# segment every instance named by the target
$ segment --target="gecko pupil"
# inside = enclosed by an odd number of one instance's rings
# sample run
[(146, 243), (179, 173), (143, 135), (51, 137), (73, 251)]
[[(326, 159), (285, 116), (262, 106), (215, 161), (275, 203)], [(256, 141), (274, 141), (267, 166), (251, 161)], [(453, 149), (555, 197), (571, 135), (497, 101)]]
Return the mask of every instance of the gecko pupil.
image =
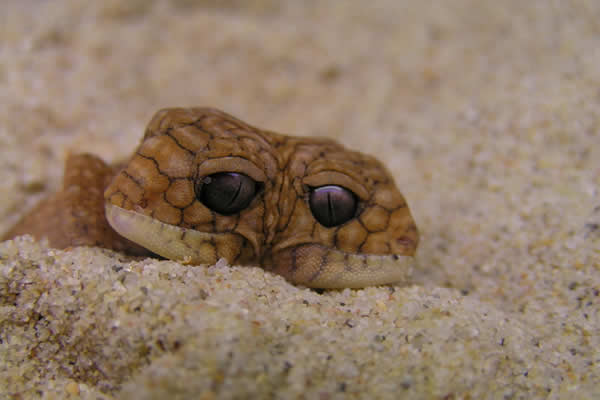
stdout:
[(334, 185), (328, 185), (315, 188), (310, 192), (309, 202), (310, 208), (313, 215), (319, 223), (328, 228), (340, 225), (348, 221), (356, 215), (357, 203), (356, 196), (350, 191), (342, 187)]
[(208, 208), (221, 214), (228, 215), (237, 213), (247, 207), (256, 194), (259, 185), (252, 179), (244, 174), (232, 172), (223, 172), (211, 175), (204, 178), (196, 185), (196, 191), (198, 199)]

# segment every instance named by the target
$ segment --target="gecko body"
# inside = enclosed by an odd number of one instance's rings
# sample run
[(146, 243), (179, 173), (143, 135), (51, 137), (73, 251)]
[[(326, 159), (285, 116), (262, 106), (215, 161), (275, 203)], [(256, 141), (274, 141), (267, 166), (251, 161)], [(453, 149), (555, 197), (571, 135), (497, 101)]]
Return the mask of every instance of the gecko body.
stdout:
[(94, 245), (134, 254), (153, 253), (190, 264), (213, 264), (222, 257), (232, 264), (254, 264), (281, 275), (293, 283), (322, 288), (360, 287), (407, 281), (419, 239), (417, 229), (406, 202), (386, 168), (375, 158), (346, 148), (331, 139), (288, 136), (256, 128), (221, 111), (210, 108), (172, 108), (158, 111), (147, 126), (143, 139), (131, 158), (122, 166), (110, 167), (93, 155), (73, 155), (67, 160), (62, 190), (43, 202), (10, 231), (8, 237), (30, 232), (35, 237), (48, 237), (52, 246)]

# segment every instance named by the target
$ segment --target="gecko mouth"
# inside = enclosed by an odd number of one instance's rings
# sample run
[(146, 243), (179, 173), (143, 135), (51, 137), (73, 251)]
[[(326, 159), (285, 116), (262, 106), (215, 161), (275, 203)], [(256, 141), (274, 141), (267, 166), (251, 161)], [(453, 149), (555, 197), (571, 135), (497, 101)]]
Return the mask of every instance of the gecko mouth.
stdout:
[(220, 258), (224, 258), (230, 263), (240, 263), (252, 259), (254, 252), (252, 248), (242, 236), (231, 233), (208, 233), (180, 227), (162, 222), (143, 214), (122, 208), (108, 202), (105, 205), (106, 219), (114, 230), (122, 236), (165, 258), (188, 264), (215, 264)]
[(383, 255), (356, 253), (350, 253), (316, 244), (305, 244), (277, 252), (271, 256), (270, 265), (264, 267), (269, 270), (283, 276), (293, 283), (315, 288), (360, 288), (368, 286), (391, 284), (407, 284), (410, 280), (415, 262), (414, 257), (405, 255)]
[[(287, 249), (275, 252), (263, 267), (282, 276), (293, 283), (315, 288), (359, 288), (376, 285), (395, 284), (405, 284), (410, 281), (415, 257), (403, 255), (381, 255), (350, 253), (316, 244), (304, 244)], [(230, 233), (208, 233), (180, 227), (162, 222), (143, 214), (122, 208), (107, 202), (105, 206), (106, 218), (114, 230), (122, 236), (165, 258), (188, 264), (213, 264), (223, 257), (230, 263), (247, 263), (254, 259), (254, 250), (242, 236)]]

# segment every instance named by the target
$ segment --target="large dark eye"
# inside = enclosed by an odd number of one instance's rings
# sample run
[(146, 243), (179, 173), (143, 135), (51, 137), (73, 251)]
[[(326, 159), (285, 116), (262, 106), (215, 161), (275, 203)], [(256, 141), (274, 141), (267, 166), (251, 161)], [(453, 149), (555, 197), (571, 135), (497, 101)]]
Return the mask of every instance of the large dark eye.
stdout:
[(326, 227), (333, 227), (342, 224), (355, 216), (357, 205), (357, 200), (355, 195), (350, 191), (342, 187), (333, 185), (328, 185), (315, 188), (310, 192), (309, 202), (310, 208), (313, 215), (319, 223)]
[(196, 194), (199, 200), (207, 207), (221, 214), (227, 215), (236, 213), (246, 208), (254, 197), (258, 189), (258, 183), (244, 174), (232, 172), (224, 172), (215, 174), (205, 177), (196, 187)]

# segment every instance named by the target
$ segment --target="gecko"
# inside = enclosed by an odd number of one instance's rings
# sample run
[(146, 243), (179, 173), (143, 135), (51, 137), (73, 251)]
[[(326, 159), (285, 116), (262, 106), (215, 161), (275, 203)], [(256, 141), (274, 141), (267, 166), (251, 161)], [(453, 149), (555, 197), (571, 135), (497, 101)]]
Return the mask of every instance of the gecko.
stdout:
[(385, 166), (374, 157), (348, 149), (330, 138), (289, 136), (254, 127), (220, 110), (204, 107), (161, 109), (153, 116), (137, 149), (126, 162), (109, 165), (93, 154), (72, 154), (66, 158), (62, 189), (41, 202), (6, 234), (4, 240), (28, 233), (38, 239), (47, 238), (51, 247), (97, 246), (137, 256), (156, 255), (190, 265), (213, 264), (222, 258), (235, 265), (256, 265), (282, 276), (292, 283), (313, 288), (352, 288), (408, 282), (419, 240), (419, 233), (406, 201)]

